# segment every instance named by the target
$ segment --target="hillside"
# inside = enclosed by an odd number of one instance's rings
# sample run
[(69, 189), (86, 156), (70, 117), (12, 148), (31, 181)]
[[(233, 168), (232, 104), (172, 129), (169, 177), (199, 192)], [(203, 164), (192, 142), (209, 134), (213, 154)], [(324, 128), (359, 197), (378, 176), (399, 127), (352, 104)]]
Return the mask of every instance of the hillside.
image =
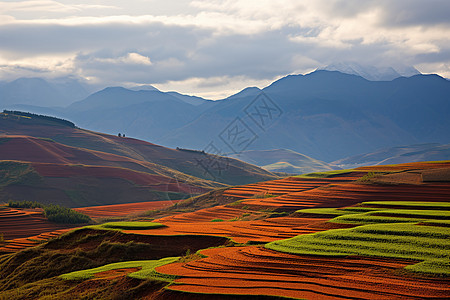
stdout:
[(376, 165), (395, 164), (411, 162), (430, 161), (450, 160), (450, 144), (442, 145), (435, 143), (428, 144), (423, 144), (402, 146), (385, 148), (373, 152), (354, 156), (342, 159), (332, 162), (332, 164), (343, 168), (352, 168), (367, 165)]
[(262, 167), (262, 168), (272, 172), (282, 172), (294, 174), (299, 174), (333, 170), (336, 168), (326, 163), (291, 150), (283, 149), (276, 149), (272, 150), (250, 150), (244, 151), (239, 154), (233, 154), (228, 156), (253, 164)]
[[(28, 241), (27, 250), (9, 248), (16, 240), (7, 241), (3, 250), (11, 253), (0, 257), (0, 296), (21, 299), (37, 295), (50, 295), (61, 298), (71, 297), (153, 299), (277, 299), (282, 296), (297, 299), (397, 299), (446, 298), (449, 292), (449, 230), (450, 162), (421, 162), (396, 165), (363, 167), (355, 169), (315, 173), (233, 187), (180, 202), (170, 207), (156, 211), (151, 215), (134, 215), (134, 222), (115, 222), (86, 227), (61, 235), (36, 247)], [(212, 207), (189, 209), (225, 197), (228, 202)], [(109, 208), (115, 214), (115, 207), (101, 207), (100, 212), (105, 213)], [(41, 272), (42, 266), (51, 266), (46, 273)], [(53, 262), (58, 256), (58, 266)]]
[(97, 133), (77, 128), (64, 121), (39, 116), (2, 113), (0, 117), (0, 158), (2, 162), (0, 201), (6, 201), (10, 199), (23, 200), (38, 200), (44, 203), (57, 203), (72, 207), (181, 199), (195, 195), (217, 187), (276, 178), (274, 174), (237, 160), (212, 156), (208, 154), (194, 151), (170, 149), (139, 140)]
[(275, 177), (272, 173), (251, 165), (234, 159), (224, 158), (195, 151), (171, 149), (137, 139), (120, 137), (67, 126), (63, 126), (50, 120), (43, 120), (35, 118), (19, 117), (15, 115), (0, 113), (0, 135), (22, 135), (40, 138), (48, 138), (63, 145), (108, 153), (126, 157), (139, 161), (161, 165), (185, 174), (207, 180), (211, 180), (232, 185), (271, 179)]

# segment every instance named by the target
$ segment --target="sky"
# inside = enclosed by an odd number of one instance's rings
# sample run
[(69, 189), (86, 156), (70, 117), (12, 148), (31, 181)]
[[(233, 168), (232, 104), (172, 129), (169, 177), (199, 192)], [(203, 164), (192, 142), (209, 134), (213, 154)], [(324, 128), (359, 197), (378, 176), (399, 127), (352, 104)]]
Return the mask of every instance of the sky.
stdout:
[(97, 86), (130, 86), (150, 84), (164, 91), (172, 90), (213, 99), (222, 98), (249, 86), (263, 87), (288, 74), (304, 74), (333, 63), (351, 62), (380, 67), (396, 67), (413, 66), (423, 73), (435, 73), (450, 79), (450, 0), (218, 0), (163, 0), (94, 0), (66, 1), (44, 0), (0, 1), (0, 79), (9, 81), (21, 77), (36, 77), (51, 78), (71, 76)]

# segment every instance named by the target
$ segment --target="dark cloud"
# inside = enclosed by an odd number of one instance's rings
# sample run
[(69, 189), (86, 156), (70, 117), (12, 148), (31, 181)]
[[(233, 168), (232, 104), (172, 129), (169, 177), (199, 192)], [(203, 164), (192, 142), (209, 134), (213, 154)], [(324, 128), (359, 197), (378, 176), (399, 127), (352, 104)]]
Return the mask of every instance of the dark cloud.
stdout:
[(397, 0), (395, 1), (383, 1), (383, 17), (380, 21), (380, 25), (391, 26), (425, 26), (445, 24), (450, 25), (450, 1), (446, 0)]

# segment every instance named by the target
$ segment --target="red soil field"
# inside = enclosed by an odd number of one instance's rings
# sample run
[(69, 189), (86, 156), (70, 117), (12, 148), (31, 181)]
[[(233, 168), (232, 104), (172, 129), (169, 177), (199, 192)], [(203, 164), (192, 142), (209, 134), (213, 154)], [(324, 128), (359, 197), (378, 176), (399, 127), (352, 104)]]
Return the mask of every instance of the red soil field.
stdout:
[[(86, 177), (109, 178), (119, 178), (128, 180), (140, 185), (150, 187), (153, 189), (161, 191), (176, 192), (190, 193), (192, 188), (189, 185), (171, 180), (167, 177), (158, 175), (149, 174), (144, 172), (140, 172), (122, 168), (99, 166), (87, 166), (67, 165), (40, 163), (32, 163), (33, 168), (41, 175), (47, 177)], [(202, 192), (207, 192), (207, 189), (197, 188)]]
[(450, 167), (450, 161), (446, 161), (442, 162), (417, 162), (400, 164), (392, 165), (370, 166), (359, 167), (354, 170), (363, 171), (376, 171), (380, 172), (385, 171), (392, 171), (415, 170), (425, 170), (429, 169), (448, 168)]
[(171, 222), (170, 220), (162, 219), (155, 220), (155, 222), (161, 222), (169, 227), (166, 227), (148, 230), (124, 230), (125, 233), (156, 235), (173, 235), (188, 234), (231, 237), (233, 241), (240, 243), (245, 243), (249, 241), (260, 242), (266, 242), (293, 237), (297, 235), (311, 233), (336, 228), (343, 228), (342, 224), (324, 223), (329, 219), (313, 218), (304, 218), (280, 217), (278, 218), (270, 218), (262, 220), (248, 221), (216, 222), (195, 222), (194, 219), (190, 222), (185, 223), (180, 221)]
[(116, 269), (102, 272), (96, 273), (94, 275), (95, 279), (113, 279), (141, 270), (141, 268), (135, 267), (133, 268), (128, 268)]
[(50, 222), (45, 218), (41, 209), (17, 209), (6, 207), (1, 207), (0, 212), (0, 233), (4, 233), (4, 239), (7, 240), (19, 238), (23, 238), (38, 235), (45, 232), (51, 232), (56, 230), (76, 227), (75, 225), (65, 224), (58, 224)]
[[(358, 168), (358, 170), (376, 171), (381, 170), (390, 171), (407, 170), (411, 172), (388, 175), (376, 180), (389, 184), (381, 185), (355, 183), (351, 182), (367, 174), (363, 172), (353, 172), (322, 179), (306, 179), (293, 177), (227, 189), (224, 194), (243, 199), (241, 206), (246, 206), (252, 209), (274, 209), (286, 211), (291, 211), (304, 208), (321, 207), (339, 207), (352, 205), (364, 201), (403, 200), (408, 201), (447, 201), (450, 197), (450, 182), (422, 182), (420, 172), (438, 174), (434, 177), (443, 178), (450, 167), (450, 163), (412, 163), (396, 166), (379, 166)], [(277, 195), (277, 197), (259, 198), (253, 196), (256, 194), (265, 194)], [(401, 184), (403, 183), (414, 183), (412, 184)], [(413, 171), (418, 173), (410, 173)]]
[(113, 205), (97, 206), (86, 207), (78, 208), (73, 209), (77, 211), (87, 215), (92, 218), (116, 217), (120, 217), (144, 211), (151, 210), (155, 210), (167, 207), (172, 205), (183, 200), (174, 200), (170, 201), (156, 201), (136, 203), (122, 204)]
[(145, 163), (126, 157), (109, 153), (68, 146), (48, 140), (38, 138), (29, 136), (13, 135), (7, 135), (8, 140), (1, 145), (0, 149), (0, 153), (3, 160), (9, 160), (24, 161), (44, 163), (71, 164), (104, 165), (115, 166), (119, 166), (126, 162), (130, 163), (141, 164)]
[(268, 295), (312, 299), (419, 299), (437, 297), (442, 299), (448, 296), (450, 292), (449, 281), (436, 279), (416, 278), (412, 280), (406, 276), (399, 275), (398, 271), (405, 266), (414, 262), (408, 261), (383, 259), (379, 258), (353, 257), (338, 258), (294, 255), (276, 252), (262, 247), (251, 246), (247, 247), (216, 248), (200, 251), (206, 258), (185, 263), (175, 263), (163, 266), (157, 267), (156, 271), (166, 274), (181, 276), (175, 283), (167, 288), (171, 290), (198, 293), (217, 294)]
[(20, 238), (8, 240), (4, 246), (0, 247), (0, 252), (16, 252), (22, 250), (26, 248), (33, 247), (39, 245), (40, 243), (56, 237), (75, 228), (70, 228), (68, 229), (62, 229), (49, 232), (42, 233), (38, 235), (25, 238)]

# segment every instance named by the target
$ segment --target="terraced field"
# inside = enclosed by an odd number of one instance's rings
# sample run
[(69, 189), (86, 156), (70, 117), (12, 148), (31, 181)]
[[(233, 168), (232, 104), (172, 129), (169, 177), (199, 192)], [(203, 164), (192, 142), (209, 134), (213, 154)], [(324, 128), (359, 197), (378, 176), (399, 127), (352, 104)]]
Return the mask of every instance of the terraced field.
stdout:
[(155, 235), (168, 235), (191, 234), (218, 236), (225, 236), (229, 237), (234, 241), (238, 243), (256, 242), (261, 243), (272, 241), (295, 236), (301, 234), (312, 233), (325, 230), (332, 228), (342, 228), (347, 226), (339, 224), (324, 223), (329, 219), (311, 218), (307, 219), (301, 218), (279, 217), (261, 220), (251, 221), (238, 221), (206, 222), (172, 223), (161, 220), (155, 220), (168, 226), (164, 228), (154, 229), (148, 231), (142, 230), (137, 231), (131, 230), (125, 230), (124, 233), (146, 234)]
[(35, 246), (42, 242), (65, 232), (71, 228), (75, 227), (74, 225), (58, 224), (50, 222), (44, 217), (42, 210), (36, 209), (31, 210), (21, 209), (16, 209), (3, 206), (0, 206), (0, 233), (3, 233), (3, 236), (6, 241), (5, 245), (0, 245), (0, 252), (15, 252), (26, 248)]
[(0, 253), (12, 253), (28, 248), (32, 247), (37, 246), (42, 243), (47, 241), (73, 229), (72, 227), (67, 229), (61, 229), (43, 233), (33, 236), (29, 236), (25, 238), (18, 238), (7, 240), (5, 245), (0, 247)]
[(419, 299), (436, 297), (440, 298), (447, 297), (450, 292), (448, 280), (417, 278), (412, 281), (410, 277), (398, 275), (398, 270), (411, 263), (411, 261), (360, 257), (322, 257), (304, 256), (282, 253), (259, 247), (247, 247), (219, 248), (200, 251), (206, 258), (186, 263), (175, 263), (156, 268), (157, 272), (173, 275), (182, 276), (168, 289), (177, 291), (194, 293), (255, 295), (267, 295), (309, 299)]
[[(142, 294), (142, 299), (236, 299), (240, 297), (259, 299), (262, 295), (306, 299), (446, 299), (450, 293), (450, 200), (450, 184), (444, 169), (450, 168), (450, 162), (410, 164), (364, 168), (348, 171), (288, 178), (235, 187), (224, 191), (223, 195), (239, 200), (232, 203), (186, 212), (176, 211), (185, 209), (180, 202), (170, 210), (154, 221), (161, 224), (129, 223), (111, 227), (99, 225), (86, 229), (92, 235), (103, 232), (115, 243), (124, 239), (134, 238), (133, 247), (168, 247), (166, 239), (191, 239), (221, 246), (201, 250), (196, 253), (183, 246), (186, 254), (178, 260), (174, 259), (170, 263), (154, 267), (156, 262), (149, 262), (153, 269), (147, 272), (151, 279), (165, 283), (156, 291), (151, 288)], [(127, 286), (132, 285), (131, 277), (143, 267), (143, 263), (125, 259), (93, 269), (80, 269), (62, 276), (89, 276), (84, 281), (64, 280), (61, 289), (80, 291), (85, 287), (113, 286), (113, 282), (127, 280)], [(84, 238), (81, 249), (93, 249), (88, 237)], [(432, 174), (432, 180), (425, 180), (424, 174)]]
[[(170, 227), (161, 230), (175, 230), (177, 222), (184, 222), (183, 232), (195, 232), (197, 228), (204, 228), (203, 233), (209, 231), (222, 234), (218, 229), (228, 229), (228, 236), (238, 236), (231, 223), (242, 232), (250, 233), (252, 228), (261, 226), (261, 233), (254, 232), (251, 241), (257, 235), (263, 236), (271, 231), (274, 240), (265, 247), (255, 246), (210, 249), (199, 252), (208, 257), (185, 263), (176, 263), (156, 268), (158, 272), (180, 277), (167, 289), (184, 293), (244, 295), (267, 295), (311, 299), (405, 299), (444, 298), (450, 294), (450, 282), (447, 277), (450, 273), (450, 232), (447, 223), (450, 194), (450, 185), (447, 181), (403, 184), (366, 184), (354, 181), (368, 173), (358, 173), (359, 177), (346, 173), (347, 178), (339, 174), (330, 179), (292, 178), (230, 189), (226, 193), (242, 199), (231, 211), (228, 206), (160, 219)], [(202, 217), (213, 218), (214, 212), (225, 217), (239, 216), (243, 211), (252, 212), (263, 209), (268, 208), (284, 211), (300, 210), (291, 216), (251, 221), (222, 222), (209, 225), (205, 222), (194, 223)], [(383, 171), (407, 171), (416, 170), (414, 165), (383, 167)], [(371, 216), (372, 225), (360, 226), (366, 223), (361, 215)], [(442, 168), (442, 164), (418, 164), (422, 167)], [(295, 233), (296, 237), (280, 240), (281, 236)], [(439, 278), (426, 277), (425, 273), (438, 274)], [(277, 232), (277, 223), (284, 229), (283, 233)], [(413, 224), (430, 222), (427, 227)], [(394, 222), (392, 229), (386, 222)], [(277, 181), (283, 187), (276, 189)], [(249, 241), (237, 238), (241, 242)], [(327, 221), (335, 216), (332, 222)], [(262, 227), (265, 222), (267, 228)]]
[(5, 240), (28, 237), (38, 235), (45, 232), (49, 232), (61, 229), (71, 228), (75, 227), (73, 225), (57, 224), (48, 221), (43, 214), (42, 210), (36, 209), (29, 210), (23, 209), (17, 209), (6, 207), (0, 207), (0, 233), (3, 233)]
[(135, 203), (121, 204), (112, 205), (96, 206), (77, 208), (73, 209), (87, 215), (92, 218), (124, 217), (128, 215), (145, 211), (150, 210), (154, 210), (164, 208), (172, 205), (182, 200), (173, 200), (171, 201), (155, 201)]

